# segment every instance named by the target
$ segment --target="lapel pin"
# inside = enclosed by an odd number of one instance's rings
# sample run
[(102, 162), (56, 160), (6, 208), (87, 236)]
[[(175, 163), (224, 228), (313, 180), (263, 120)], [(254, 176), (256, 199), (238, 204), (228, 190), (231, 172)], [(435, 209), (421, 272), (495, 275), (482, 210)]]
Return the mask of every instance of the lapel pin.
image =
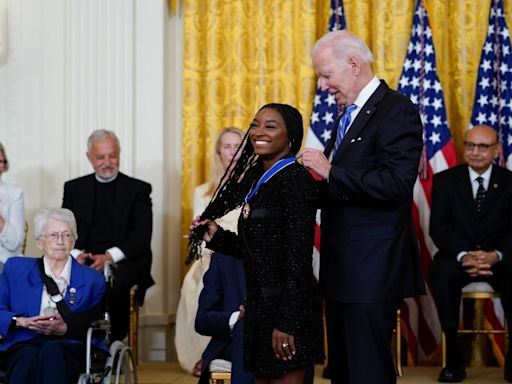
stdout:
[(72, 305), (76, 302), (75, 301), (76, 288), (71, 287), (69, 291), (70, 295), (69, 304)]
[(498, 187), (498, 183), (494, 183), (493, 186), (494, 189), (497, 189)]
[(371, 110), (367, 110), (364, 112), (368, 115), (371, 114)]

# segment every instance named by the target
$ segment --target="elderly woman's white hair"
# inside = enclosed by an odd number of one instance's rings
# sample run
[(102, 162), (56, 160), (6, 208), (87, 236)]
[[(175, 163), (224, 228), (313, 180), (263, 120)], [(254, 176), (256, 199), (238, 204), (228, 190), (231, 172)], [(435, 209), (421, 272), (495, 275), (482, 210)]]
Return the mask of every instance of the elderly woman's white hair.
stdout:
[(44, 234), (45, 227), (47, 223), (50, 218), (66, 223), (67, 223), (74, 236), (75, 240), (78, 238), (76, 221), (74, 215), (71, 210), (64, 208), (42, 208), (36, 215), (34, 219), (34, 235), (37, 240)]

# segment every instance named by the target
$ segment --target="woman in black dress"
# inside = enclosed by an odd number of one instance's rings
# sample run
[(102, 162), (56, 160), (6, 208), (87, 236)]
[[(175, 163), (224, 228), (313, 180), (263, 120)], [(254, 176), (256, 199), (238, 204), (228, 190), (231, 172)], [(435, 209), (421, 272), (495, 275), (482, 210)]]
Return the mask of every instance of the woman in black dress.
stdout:
[[(194, 221), (190, 235), (191, 257), (196, 255), (195, 251), (202, 240), (206, 241), (206, 246), (218, 252), (231, 255), (238, 255), (243, 258), (247, 290), (244, 323), (244, 357), (245, 369), (254, 373), (258, 383), (273, 382), (302, 383), (306, 368), (323, 360), (323, 332), (321, 316), (321, 303), (317, 285), (312, 272), (312, 255), (318, 190), (314, 180), (304, 167), (296, 162), (295, 156), (301, 145), (303, 134), (302, 116), (295, 108), (284, 104), (267, 104), (258, 111), (244, 139), (242, 153), (229, 177), (222, 181), (213, 198), (203, 214)], [(217, 225), (214, 219), (243, 204), (238, 226), (238, 235)]]

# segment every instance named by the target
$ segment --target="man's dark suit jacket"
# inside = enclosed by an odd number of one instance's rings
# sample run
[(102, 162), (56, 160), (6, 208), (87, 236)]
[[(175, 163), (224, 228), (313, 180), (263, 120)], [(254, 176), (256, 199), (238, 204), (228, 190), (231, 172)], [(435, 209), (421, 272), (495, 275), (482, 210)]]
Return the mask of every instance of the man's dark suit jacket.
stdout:
[[(332, 300), (343, 303), (374, 303), (398, 300), (425, 292), (417, 243), (412, 221), (412, 190), (418, 174), (418, 167), (422, 145), (422, 125), (414, 105), (404, 96), (390, 89), (382, 80), (380, 85), (361, 109), (344, 138), (332, 161), (332, 169), (322, 195), (320, 282), (325, 295)], [(328, 156), (333, 147), (335, 136), (334, 131), (324, 153)]]
[(430, 235), (439, 249), (434, 258), (456, 258), (459, 252), (480, 249), (486, 251), (499, 250), (503, 255), (503, 259), (509, 259), (512, 251), (512, 172), (498, 166), (493, 166), (485, 201), (480, 213), (477, 214), (467, 165), (460, 165), (434, 175), (432, 191), (432, 207), (430, 221)]
[(252, 375), (243, 371), (243, 328), (240, 320), (235, 325), (232, 332), (229, 326), (229, 318), (234, 311), (238, 311), (245, 298), (246, 291), (245, 286), (245, 280), (242, 260), (215, 252), (211, 258), (210, 266), (203, 278), (204, 287), (200, 295), (195, 324), (196, 331), (201, 334), (212, 337), (202, 356), (202, 371), (199, 384), (209, 383), (209, 366), (212, 360), (221, 358), (232, 362), (232, 383), (253, 383), (254, 379)]
[[(115, 211), (114, 234), (112, 245), (121, 249), (127, 258), (123, 261), (132, 271), (137, 271), (139, 290), (139, 301), (142, 302), (146, 289), (155, 284), (150, 274), (152, 259), (152, 254), (150, 246), (152, 231), (152, 221), (151, 184), (129, 177), (120, 172), (117, 177), (117, 183), (115, 199)], [(91, 174), (66, 182), (64, 188), (63, 207), (71, 210), (74, 214), (77, 222), (78, 237), (75, 248), (87, 251), (87, 242), (93, 221), (95, 188), (95, 174)]]

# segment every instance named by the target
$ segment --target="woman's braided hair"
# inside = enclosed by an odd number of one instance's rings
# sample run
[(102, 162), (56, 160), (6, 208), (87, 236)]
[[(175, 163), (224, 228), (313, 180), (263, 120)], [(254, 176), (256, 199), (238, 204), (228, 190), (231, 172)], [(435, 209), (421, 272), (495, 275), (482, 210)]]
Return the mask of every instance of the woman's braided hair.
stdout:
[[(234, 157), (235, 159), (241, 150), (240, 156), (232, 170), (230, 164), (221, 179), (219, 185), (213, 195), (211, 200), (205, 210), (200, 216), (201, 220), (214, 220), (241, 206), (253, 185), (261, 176), (263, 172), (263, 167), (255, 152), (249, 137), (250, 127), (244, 136), (241, 144)], [(290, 144), (290, 154), (296, 155), (301, 146), (303, 135), (303, 121), (300, 112), (295, 108), (287, 104), (273, 103), (262, 106), (259, 111), (267, 108), (276, 110), (281, 116), (285, 124)], [(198, 259), (201, 255), (201, 248), (203, 236), (207, 229), (207, 225), (203, 225), (195, 228), (191, 231), (188, 245), (189, 253), (185, 264), (190, 264), (194, 259)]]

